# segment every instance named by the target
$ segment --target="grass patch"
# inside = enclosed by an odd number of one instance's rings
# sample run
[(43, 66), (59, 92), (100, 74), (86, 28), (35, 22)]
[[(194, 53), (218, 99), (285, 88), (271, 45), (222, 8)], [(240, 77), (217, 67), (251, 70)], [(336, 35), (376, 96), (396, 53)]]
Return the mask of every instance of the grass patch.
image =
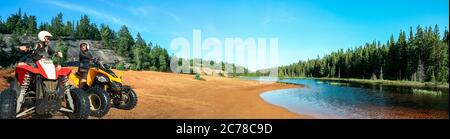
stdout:
[(364, 79), (342, 78), (313, 78), (313, 79), (329, 81), (341, 81), (351, 83), (358, 83), (374, 85), (378, 85), (395, 86), (402, 86), (421, 87), (427, 86), (431, 87), (444, 88), (449, 88), (449, 84), (447, 83), (440, 83), (424, 82), (426, 83), (412, 81), (396, 80), (372, 80)]
[(205, 79), (201, 77), (199, 73), (196, 73), (194, 77), (194, 79), (198, 80), (205, 81)]
[(437, 96), (442, 95), (442, 92), (440, 91), (427, 90), (421, 89), (414, 89), (412, 90), (413, 94), (418, 95), (428, 95)]
[(337, 86), (347, 86), (350, 84), (346, 83), (334, 82), (329, 82), (330, 85)]

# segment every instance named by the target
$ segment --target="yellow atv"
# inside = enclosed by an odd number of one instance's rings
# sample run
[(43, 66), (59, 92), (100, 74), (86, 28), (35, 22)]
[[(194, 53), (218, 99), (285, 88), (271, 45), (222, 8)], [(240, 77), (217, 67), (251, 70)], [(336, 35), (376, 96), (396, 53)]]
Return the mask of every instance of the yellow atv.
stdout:
[[(136, 93), (132, 90), (130, 86), (126, 86), (122, 85), (122, 76), (115, 73), (111, 70), (107, 64), (104, 64), (100, 61), (94, 59), (94, 67), (89, 69), (87, 76), (86, 83), (81, 89), (85, 90), (89, 94), (90, 108), (91, 111), (90, 116), (101, 117), (107, 114), (111, 106), (119, 109), (130, 110), (136, 106), (137, 102), (137, 97)], [(79, 87), (81, 76), (76, 73), (72, 73), (69, 77), (74, 86)]]

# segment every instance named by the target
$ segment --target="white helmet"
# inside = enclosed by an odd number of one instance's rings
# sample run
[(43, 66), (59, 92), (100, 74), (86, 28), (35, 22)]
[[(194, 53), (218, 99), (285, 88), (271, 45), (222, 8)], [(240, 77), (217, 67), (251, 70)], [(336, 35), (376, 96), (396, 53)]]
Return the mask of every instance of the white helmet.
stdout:
[(83, 44), (86, 44), (86, 47), (88, 51), (90, 48), (90, 44), (87, 42), (81, 42), (79, 46), (80, 46), (80, 50), (81, 48), (82, 43)]
[(38, 34), (38, 39), (43, 42), (44, 40), (45, 42), (45, 37), (50, 36), (48, 37), (52, 37), (52, 33), (51, 35), (48, 31), (40, 31)]

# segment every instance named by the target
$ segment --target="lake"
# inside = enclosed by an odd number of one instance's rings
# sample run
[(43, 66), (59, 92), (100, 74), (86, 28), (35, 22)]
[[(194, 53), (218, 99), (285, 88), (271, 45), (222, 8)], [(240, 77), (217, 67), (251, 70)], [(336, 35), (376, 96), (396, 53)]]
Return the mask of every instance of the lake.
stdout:
[[(277, 80), (280, 82), (303, 85), (303, 88), (299, 88), (271, 91), (261, 94), (262, 98), (269, 103), (286, 108), (290, 111), (300, 114), (305, 114), (318, 118), (335, 119), (333, 118), (342, 119), (449, 119), (449, 99), (448, 88), (441, 89), (435, 88), (422, 88), (375, 85), (366, 85), (354, 83), (348, 83), (332, 81), (326, 81), (311, 79), (300, 79), (294, 78), (292, 79), (287, 79)], [(434, 90), (442, 93), (417, 93), (412, 89)]]

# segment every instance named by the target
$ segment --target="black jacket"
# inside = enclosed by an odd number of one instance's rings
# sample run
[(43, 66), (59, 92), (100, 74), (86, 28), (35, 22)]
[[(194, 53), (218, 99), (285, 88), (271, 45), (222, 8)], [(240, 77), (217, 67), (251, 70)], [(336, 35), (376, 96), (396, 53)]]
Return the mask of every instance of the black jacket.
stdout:
[[(51, 58), (55, 53), (55, 52), (50, 46), (46, 46), (46, 45), (42, 43), (39, 43), (34, 46), (36, 47), (27, 52), (20, 52), (21, 58), (18, 60), (21, 62), (33, 63), (39, 60), (44, 57), (49, 58)], [(39, 47), (39, 46), (43, 46), (44, 47)]]
[(82, 69), (89, 69), (90, 67), (90, 63), (93, 58), (92, 54), (89, 51), (85, 52), (81, 52), (80, 50), (79, 57), (79, 68)]

